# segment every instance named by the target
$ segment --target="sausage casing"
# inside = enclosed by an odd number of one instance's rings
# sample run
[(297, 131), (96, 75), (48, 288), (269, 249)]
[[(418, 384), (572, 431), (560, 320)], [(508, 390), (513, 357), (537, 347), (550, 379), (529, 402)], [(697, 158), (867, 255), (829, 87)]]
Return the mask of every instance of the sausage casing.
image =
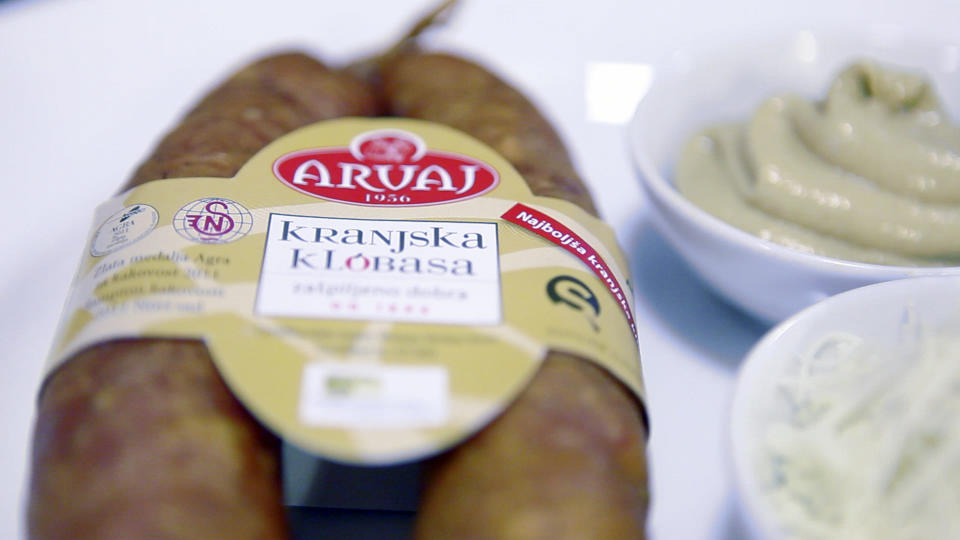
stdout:
[[(476, 436), (436, 460), (424, 492), (416, 529), (418, 539), (643, 539), (648, 501), (646, 427), (641, 406), (619, 381), (592, 362), (566, 354), (551, 352), (527, 389), (509, 409)], [(477, 64), (456, 56), (413, 52), (395, 56), (382, 65), (382, 93), (390, 114), (427, 120), (456, 127), (495, 148), (522, 173), (534, 194), (565, 199), (596, 215), (596, 210), (587, 188), (576, 172), (559, 135), (525, 96)]]
[[(34, 436), (27, 525), (31, 539), (88, 539), (265, 540), (288, 538), (279, 475), (279, 441), (248, 414), (223, 383), (204, 345), (190, 340), (130, 339), (101, 344), (82, 351), (51, 374), (41, 393)], [(332, 70), (303, 54), (287, 53), (266, 58), (239, 71), (204, 98), (160, 144), (132, 176), (127, 188), (154, 179), (174, 177), (230, 177), (260, 148), (284, 133), (310, 123), (341, 116), (374, 115), (376, 99), (368, 87), (344, 73)]]

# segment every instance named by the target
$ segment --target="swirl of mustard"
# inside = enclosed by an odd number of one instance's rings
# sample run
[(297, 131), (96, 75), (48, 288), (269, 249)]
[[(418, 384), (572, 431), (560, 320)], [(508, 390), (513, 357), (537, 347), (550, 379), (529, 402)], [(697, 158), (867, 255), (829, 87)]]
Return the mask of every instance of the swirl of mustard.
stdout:
[(921, 77), (863, 60), (848, 67), (833, 82), (823, 102), (812, 102), (792, 93), (773, 97), (762, 103), (747, 122), (711, 126), (692, 137), (684, 147), (676, 169), (676, 186), (685, 197), (715, 216), (754, 235), (800, 250), (841, 259), (892, 265), (931, 266), (960, 264), (960, 127), (951, 123), (929, 83)]

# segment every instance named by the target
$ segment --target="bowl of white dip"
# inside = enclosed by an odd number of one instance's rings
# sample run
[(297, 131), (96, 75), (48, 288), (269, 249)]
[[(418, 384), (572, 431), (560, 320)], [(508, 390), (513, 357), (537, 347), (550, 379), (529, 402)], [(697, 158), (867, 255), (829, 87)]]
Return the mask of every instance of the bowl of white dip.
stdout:
[(702, 51), (680, 50), (655, 66), (652, 87), (640, 103), (628, 129), (629, 144), (655, 226), (711, 287), (748, 313), (771, 324), (832, 295), (862, 285), (907, 277), (960, 274), (960, 46), (919, 42), (887, 33), (873, 37), (798, 31)]
[(740, 508), (752, 537), (768, 540), (846, 539), (850, 540), (955, 539), (960, 524), (960, 276), (905, 279), (871, 285), (838, 294), (787, 319), (762, 338), (747, 355), (738, 377), (731, 412), (730, 439)]

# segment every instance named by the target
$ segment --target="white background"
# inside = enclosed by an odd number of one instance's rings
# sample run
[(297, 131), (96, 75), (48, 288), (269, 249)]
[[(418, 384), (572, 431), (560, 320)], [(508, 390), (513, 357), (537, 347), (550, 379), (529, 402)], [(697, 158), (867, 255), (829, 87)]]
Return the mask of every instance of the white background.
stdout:
[[(205, 89), (245, 61), (279, 47), (300, 46), (336, 64), (387, 45), (431, 0), (274, 1), (264, 2), (185, 0), (134, 2), (127, 0), (0, 0), (0, 211), (0, 307), (0, 342), (6, 351), (1, 395), (3, 440), (0, 444), (0, 538), (20, 538), (31, 426), (42, 363), (96, 204), (111, 195), (160, 136)], [(648, 224), (644, 203), (625, 146), (621, 112), (643, 91), (649, 72), (656, 79), (656, 63), (678, 49), (717, 46), (769, 29), (833, 28), (906, 33), (914, 37), (951, 41), (960, 22), (960, 1), (806, 0), (787, 3), (770, 0), (672, 0), (668, 1), (580, 0), (464, 0), (452, 24), (431, 36), (431, 45), (477, 58), (530, 95), (563, 132), (608, 221), (614, 225), (633, 263), (641, 343), (652, 426), (653, 507), (648, 530), (656, 540), (741, 539), (726, 451), (728, 405), (739, 361), (766, 328), (743, 317), (707, 291)], [(588, 78), (604, 63), (627, 64), (636, 77), (616, 83)]]

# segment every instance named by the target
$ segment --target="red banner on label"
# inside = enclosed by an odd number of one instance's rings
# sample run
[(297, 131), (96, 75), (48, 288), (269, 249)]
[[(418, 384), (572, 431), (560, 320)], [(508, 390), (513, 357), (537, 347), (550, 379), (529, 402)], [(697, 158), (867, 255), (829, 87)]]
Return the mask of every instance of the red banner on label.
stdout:
[(520, 203), (517, 203), (500, 217), (505, 220), (522, 227), (542, 237), (563, 248), (577, 257), (593, 271), (606, 286), (622, 310), (635, 339), (637, 335), (635, 321), (626, 294), (607, 264), (591, 245), (557, 220), (541, 212)]

